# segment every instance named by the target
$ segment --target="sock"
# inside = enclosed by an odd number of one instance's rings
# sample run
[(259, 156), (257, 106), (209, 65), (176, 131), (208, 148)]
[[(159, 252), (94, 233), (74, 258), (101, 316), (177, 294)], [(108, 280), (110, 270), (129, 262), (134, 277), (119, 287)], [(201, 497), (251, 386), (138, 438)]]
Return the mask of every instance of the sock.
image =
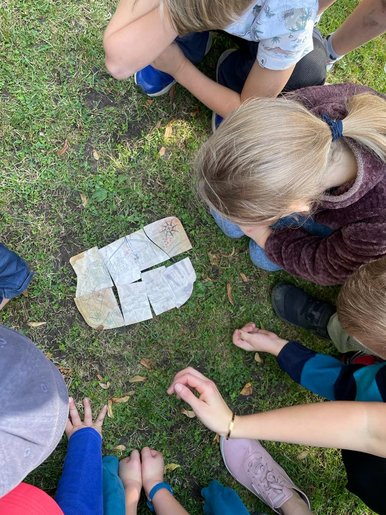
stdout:
[(326, 45), (328, 56), (331, 60), (336, 60), (342, 57), (342, 55), (337, 54), (334, 49), (332, 43), (332, 35), (334, 34), (330, 34), (330, 35), (326, 37)]

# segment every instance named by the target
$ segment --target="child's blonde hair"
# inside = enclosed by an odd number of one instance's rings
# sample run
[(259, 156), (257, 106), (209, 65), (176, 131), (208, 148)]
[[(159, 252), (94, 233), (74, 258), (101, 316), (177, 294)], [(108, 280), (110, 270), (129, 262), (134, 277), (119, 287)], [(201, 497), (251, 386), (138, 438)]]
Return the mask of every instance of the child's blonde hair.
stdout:
[(358, 340), (370, 350), (386, 360), (386, 257), (363, 265), (352, 274), (345, 282), (340, 291), (337, 301), (337, 312), (339, 321), (348, 334)]
[[(249, 100), (227, 117), (216, 131), (202, 147), (197, 157), (195, 166), (199, 193), (208, 205), (233, 222), (243, 225), (252, 225), (264, 222), (272, 222), (291, 213), (296, 205), (314, 205), (323, 193), (326, 170), (334, 157), (334, 151), (340, 149), (340, 141), (332, 142), (332, 134), (326, 122), (313, 114), (297, 101), (284, 98), (262, 98)], [(347, 105), (347, 115), (343, 120), (343, 135), (365, 146), (386, 162), (386, 101), (373, 94), (365, 93), (351, 98)]]
[(181, 35), (191, 32), (199, 32), (209, 30), (223, 29), (241, 16), (251, 4), (251, 0), (161, 0), (162, 7), (165, 8), (169, 15), (173, 25), (178, 34)]

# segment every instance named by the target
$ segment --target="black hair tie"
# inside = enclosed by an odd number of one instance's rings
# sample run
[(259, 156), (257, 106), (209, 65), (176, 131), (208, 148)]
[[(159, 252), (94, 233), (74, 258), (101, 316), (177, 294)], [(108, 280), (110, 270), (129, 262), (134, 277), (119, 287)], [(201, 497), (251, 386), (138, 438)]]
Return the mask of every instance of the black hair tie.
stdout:
[(335, 141), (339, 139), (343, 136), (343, 125), (342, 120), (337, 119), (337, 120), (332, 119), (329, 115), (325, 114), (321, 114), (321, 119), (327, 123), (331, 131), (332, 135), (332, 141)]

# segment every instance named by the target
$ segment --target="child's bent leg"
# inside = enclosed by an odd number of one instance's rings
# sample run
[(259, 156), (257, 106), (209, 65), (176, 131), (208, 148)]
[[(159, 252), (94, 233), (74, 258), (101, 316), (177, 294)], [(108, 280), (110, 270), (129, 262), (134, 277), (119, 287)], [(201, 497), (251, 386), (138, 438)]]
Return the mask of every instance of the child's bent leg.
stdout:
[(249, 252), (251, 260), (255, 266), (266, 271), (273, 272), (281, 270), (282, 268), (268, 258), (263, 248), (261, 248), (254, 240), (250, 240), (249, 248)]
[(119, 460), (114, 456), (104, 456), (102, 461), (103, 463), (103, 503), (104, 507), (103, 511), (104, 515), (125, 515), (125, 494), (122, 482), (118, 474), (119, 466)]
[(337, 313), (336, 313), (331, 316), (327, 325), (327, 331), (329, 336), (337, 349), (341, 353), (346, 353), (352, 351), (359, 351), (364, 352), (367, 354), (374, 354), (374, 352), (369, 350), (357, 340), (349, 335), (343, 328), (340, 323)]
[[(134, 77), (136, 83), (146, 95), (153, 97), (160, 96), (167, 93), (175, 83), (174, 77), (149, 65), (137, 72)], [(181, 37), (177, 37), (175, 41), (181, 49), (184, 54), (192, 63), (197, 64), (203, 59), (210, 49), (211, 43), (211, 36), (210, 32), (202, 32), (198, 33), (191, 33)]]
[(346, 488), (351, 492), (356, 495), (372, 510), (376, 513), (386, 513), (386, 497), (384, 493), (384, 489), (386, 474), (386, 458), (371, 455), (360, 452), (346, 450), (342, 450), (342, 457), (346, 470), (348, 482)]
[(205, 501), (203, 509), (205, 515), (228, 515), (232, 514), (243, 515), (249, 515), (248, 511), (235, 491), (228, 487), (224, 487), (222, 484), (215, 480), (214, 480), (209, 483), (209, 485), (201, 490), (201, 494)]
[(2, 304), (4, 299), (8, 300), (19, 295), (26, 290), (32, 278), (33, 274), (29, 269), (28, 266), (24, 260), (14, 252), (10, 250), (4, 245), (0, 243), (0, 301)]
[(225, 235), (233, 239), (237, 239), (243, 237), (244, 233), (238, 225), (228, 220), (223, 217), (215, 210), (211, 209), (210, 211), (216, 223)]

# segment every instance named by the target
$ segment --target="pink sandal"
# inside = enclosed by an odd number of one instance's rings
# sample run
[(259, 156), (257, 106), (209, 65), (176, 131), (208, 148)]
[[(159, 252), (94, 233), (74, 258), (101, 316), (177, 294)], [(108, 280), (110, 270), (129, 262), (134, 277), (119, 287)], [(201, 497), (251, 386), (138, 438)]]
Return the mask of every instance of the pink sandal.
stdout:
[(310, 509), (310, 503), (306, 495), (298, 488), (294, 484), (283, 469), (279, 466), (257, 440), (243, 439), (232, 439), (228, 440), (221, 438), (220, 446), (223, 459), (226, 467), (230, 474), (241, 484), (277, 513), (281, 513), (279, 510), (282, 505), (291, 498), (295, 490)]

